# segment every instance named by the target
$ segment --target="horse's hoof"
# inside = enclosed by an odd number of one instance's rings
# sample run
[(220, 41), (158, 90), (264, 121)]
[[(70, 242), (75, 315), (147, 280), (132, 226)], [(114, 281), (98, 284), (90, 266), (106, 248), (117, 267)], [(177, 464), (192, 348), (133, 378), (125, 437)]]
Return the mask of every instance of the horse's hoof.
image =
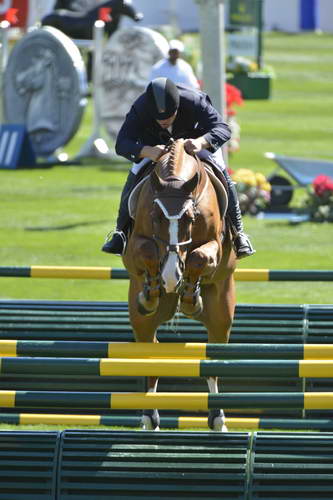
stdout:
[(208, 425), (210, 429), (210, 430), (218, 432), (228, 432), (228, 429), (225, 423), (225, 420), (224, 415), (221, 410), (211, 410), (208, 417)]
[(159, 431), (160, 429), (160, 418), (159, 414), (157, 410), (144, 410), (141, 421), (141, 426), (143, 430), (150, 430)]
[(144, 308), (140, 302), (138, 300), (138, 312), (142, 315), (148, 317), (153, 315), (157, 311), (150, 311)]
[(227, 427), (224, 423), (222, 419), (220, 417), (216, 417), (213, 422), (212, 428), (209, 430), (216, 432), (228, 432), (228, 428)]
[(142, 292), (141, 291), (137, 297), (138, 312), (142, 315), (147, 316), (151, 316), (156, 313), (157, 307), (157, 306), (153, 309), (148, 309), (143, 305), (142, 298), (144, 302), (147, 302)]
[(181, 303), (180, 309), (182, 313), (186, 316), (193, 318), (197, 317), (198, 316), (202, 313), (203, 309), (203, 302), (201, 296), (198, 296), (194, 310), (192, 304), (187, 304), (184, 302)]

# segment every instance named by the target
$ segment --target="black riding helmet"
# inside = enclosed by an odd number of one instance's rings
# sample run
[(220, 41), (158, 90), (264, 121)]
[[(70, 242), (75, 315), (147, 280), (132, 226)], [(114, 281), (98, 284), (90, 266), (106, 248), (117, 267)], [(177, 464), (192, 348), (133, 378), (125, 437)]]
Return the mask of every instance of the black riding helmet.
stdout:
[(148, 111), (154, 119), (161, 120), (167, 119), (175, 113), (179, 106), (179, 93), (177, 87), (170, 79), (164, 77), (160, 77), (151, 81), (147, 87), (146, 92), (146, 98)]

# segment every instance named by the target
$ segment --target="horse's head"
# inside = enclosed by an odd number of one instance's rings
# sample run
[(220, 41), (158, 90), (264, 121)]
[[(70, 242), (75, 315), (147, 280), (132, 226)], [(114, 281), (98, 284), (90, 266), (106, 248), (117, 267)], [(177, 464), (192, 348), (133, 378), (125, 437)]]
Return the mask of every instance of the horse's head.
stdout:
[(199, 181), (199, 173), (194, 169), (195, 161), (192, 157), (186, 166), (187, 170), (183, 173), (182, 165), (178, 166), (177, 159), (189, 161), (186, 153), (179, 154), (179, 147), (175, 146), (167, 157), (161, 160), (156, 171), (151, 174), (151, 184), (153, 192), (153, 208), (151, 213), (154, 239), (159, 248), (161, 277), (164, 288), (167, 293), (176, 292), (181, 285), (187, 252), (192, 242), (192, 228), (196, 215), (195, 198), (194, 193)]

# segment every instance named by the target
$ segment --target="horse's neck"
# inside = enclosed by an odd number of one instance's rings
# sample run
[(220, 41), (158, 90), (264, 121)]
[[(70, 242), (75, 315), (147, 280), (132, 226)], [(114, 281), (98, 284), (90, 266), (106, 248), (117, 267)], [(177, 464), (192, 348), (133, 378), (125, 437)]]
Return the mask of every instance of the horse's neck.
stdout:
[(168, 154), (164, 155), (158, 163), (157, 168), (157, 172), (160, 177), (164, 180), (172, 178), (176, 178), (186, 180), (190, 179), (194, 175), (196, 171), (196, 160), (185, 152), (183, 145), (183, 141), (179, 140), (172, 145), (170, 150)]

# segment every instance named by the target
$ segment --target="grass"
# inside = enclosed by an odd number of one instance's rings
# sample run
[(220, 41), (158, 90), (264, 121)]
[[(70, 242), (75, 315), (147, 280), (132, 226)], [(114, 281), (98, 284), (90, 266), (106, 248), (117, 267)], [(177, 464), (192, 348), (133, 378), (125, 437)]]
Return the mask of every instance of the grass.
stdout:
[[(123, 267), (120, 259), (103, 254), (100, 250), (105, 234), (114, 226), (121, 188), (127, 175), (123, 167), (103, 161), (85, 159), (84, 166), (61, 166), (28, 170), (0, 171), (1, 218), (0, 223), (0, 251), (1, 265), (62, 265)], [(333, 96), (331, 90), (330, 63), (333, 46), (333, 37), (312, 34), (289, 35), (275, 33), (265, 35), (264, 46), (265, 63), (274, 67), (276, 78), (272, 84), (272, 99), (262, 101), (248, 101), (237, 110), (242, 130), (240, 151), (230, 158), (230, 168), (246, 167), (267, 174), (275, 168), (275, 164), (263, 157), (266, 151), (311, 158), (331, 158)], [(257, 255), (238, 263), (240, 268), (303, 269), (333, 269), (331, 226), (327, 224), (305, 224), (291, 227), (284, 221), (269, 221), (245, 217), (245, 227), (251, 236), (257, 250)], [(62, 280), (11, 278), (2, 278), (0, 298), (96, 300), (126, 300), (128, 283), (124, 281)], [(238, 302), (263, 303), (331, 303), (331, 283), (238, 283)], [(88, 108), (79, 132), (65, 149), (72, 157), (91, 134), (91, 108)], [(305, 192), (297, 189), (293, 203), (299, 204)]]
[[(94, 160), (84, 160), (84, 166), (62, 166), (46, 169), (0, 171), (1, 216), (0, 221), (0, 265), (16, 266), (47, 265), (101, 266), (123, 267), (120, 259), (103, 254), (100, 250), (105, 234), (114, 226), (120, 193), (126, 174), (116, 165)], [(332, 159), (332, 123), (333, 95), (331, 91), (331, 75), (333, 40), (331, 36), (310, 34), (292, 35), (274, 33), (265, 35), (264, 44), (265, 63), (274, 67), (276, 78), (272, 83), (272, 99), (265, 101), (247, 101), (243, 107), (238, 108), (238, 116), (242, 129), (240, 151), (229, 159), (232, 170), (243, 167), (269, 174), (276, 166), (263, 157), (266, 150), (285, 155)], [(240, 268), (303, 269), (333, 269), (332, 226), (328, 224), (305, 224), (292, 227), (283, 221), (261, 220), (245, 217), (245, 227), (251, 236), (257, 250), (257, 255), (238, 263)], [(1, 278), (0, 298), (15, 299), (126, 300), (128, 283), (124, 281), (62, 280), (11, 278)], [(238, 303), (318, 303), (327, 304), (332, 302), (332, 285), (328, 283), (239, 283), (237, 287)], [(91, 108), (87, 108), (83, 123), (75, 137), (65, 149), (71, 155), (75, 155), (91, 133)], [(304, 190), (297, 190), (292, 203), (300, 204)], [(37, 426), (41, 430), (70, 428), (68, 426)], [(21, 430), (36, 429), (36, 426), (19, 426)], [(1, 430), (11, 430), (17, 427), (1, 425)]]
[(263, 158), (263, 152), (268, 151), (293, 156), (328, 159), (332, 158), (331, 138), (333, 129), (332, 116), (333, 96), (331, 90), (331, 74), (333, 40), (331, 36), (310, 34), (290, 35), (273, 33), (265, 36), (264, 43), (264, 63), (273, 67), (277, 77), (272, 83), (272, 99), (267, 101), (247, 101), (245, 106), (239, 108), (238, 114), (242, 129), (241, 150), (234, 159), (235, 166), (245, 166), (268, 173), (272, 167), (271, 162)]
[[(89, 265), (122, 267), (121, 259), (103, 254), (100, 249), (104, 236), (114, 224), (119, 196), (126, 174), (103, 162), (85, 161), (85, 167), (69, 166), (29, 170), (0, 171), (0, 193), (2, 204), (0, 256), (3, 265)], [(333, 98), (330, 92), (329, 67), (327, 63), (333, 44), (331, 37), (312, 35), (291, 35), (271, 34), (265, 37), (265, 62), (274, 66), (277, 77), (273, 82), (272, 99), (265, 101), (248, 101), (237, 111), (242, 128), (241, 150), (230, 159), (231, 168), (247, 167), (267, 174), (275, 167), (270, 160), (264, 158), (264, 151), (273, 151), (282, 154), (308, 157), (329, 158), (331, 151), (331, 137), (332, 127), (330, 119)], [(328, 225), (306, 224), (294, 227), (283, 221), (270, 221), (245, 218), (245, 225), (257, 248), (256, 256), (239, 263), (239, 267), (286, 269), (332, 269), (331, 237)], [(35, 298), (89, 300), (127, 300), (127, 281), (114, 282), (73, 280), (17, 279), (2, 279), (1, 298)], [(238, 283), (238, 298), (239, 302), (279, 302), (331, 303), (330, 284)], [(78, 134), (65, 150), (74, 155), (90, 133), (91, 109), (87, 114)], [(300, 189), (295, 200), (301, 200), (302, 193)]]

